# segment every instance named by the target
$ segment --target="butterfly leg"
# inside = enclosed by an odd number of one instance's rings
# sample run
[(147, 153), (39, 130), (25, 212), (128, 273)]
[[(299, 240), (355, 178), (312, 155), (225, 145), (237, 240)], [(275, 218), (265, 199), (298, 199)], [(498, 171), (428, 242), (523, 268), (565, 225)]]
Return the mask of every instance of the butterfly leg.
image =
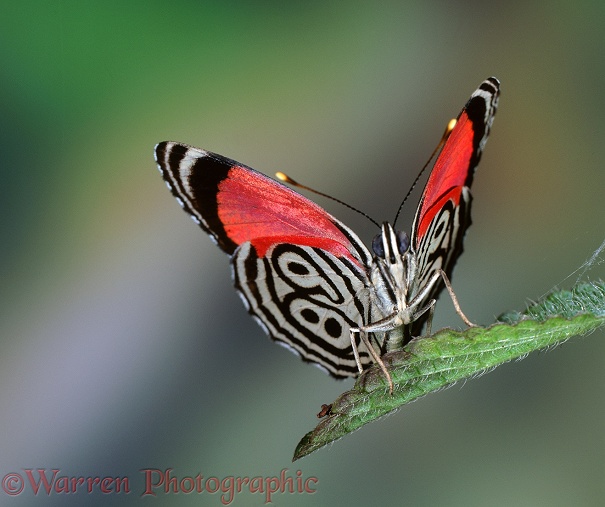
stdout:
[[(455, 309), (457, 313), (467, 326), (472, 327), (476, 327), (478, 326), (470, 321), (463, 312), (458, 301), (450, 282), (444, 270), (438, 269), (432, 276), (421, 291), (414, 297), (414, 299), (409, 306), (413, 307), (417, 301), (421, 301), (426, 297), (433, 287), (435, 283), (442, 279), (449, 294)], [(414, 315), (415, 320), (426, 311), (430, 309), (431, 313), (428, 319), (432, 320), (432, 316), (435, 300), (431, 300), (427, 306)], [(430, 331), (430, 321), (426, 328)]]
[(363, 373), (363, 367), (360, 360), (355, 337), (359, 335), (365, 346), (371, 355), (374, 362), (378, 363), (385, 374), (389, 382), (391, 393), (392, 391), (392, 381), (384, 363), (371, 344), (367, 336), (367, 334), (359, 329), (351, 328), (350, 333), (352, 346), (355, 358), (360, 374)]
[(392, 396), (394, 385), (391, 376), (386, 367), (386, 366), (369, 341), (367, 337), (367, 333), (355, 328), (351, 328), (350, 333), (352, 346), (355, 358), (360, 374), (363, 373), (363, 368), (360, 360), (355, 337), (359, 334), (360, 337), (373, 359), (380, 367), (384, 374), (389, 384), (389, 392)]
[(456, 311), (463, 321), (470, 327), (477, 327), (477, 325), (471, 322), (462, 311), (456, 296), (454, 292), (450, 282), (446, 274), (443, 270), (439, 269), (436, 274), (440, 275), (444, 282)]
[(433, 299), (429, 304), (429, 315), (426, 322), (426, 336), (430, 336), (432, 328), (432, 323), (434, 312), (434, 311), (436, 300)]
[(379, 365), (385, 376), (389, 385), (389, 392), (392, 396), (394, 387), (391, 376), (380, 356), (370, 342), (368, 338), (368, 333), (373, 332), (383, 332), (392, 330), (402, 325), (396, 318), (397, 314), (381, 320), (371, 325), (350, 329), (350, 334), (352, 346), (357, 365), (360, 373), (364, 372), (360, 360), (356, 342), (356, 336), (359, 335), (366, 348), (372, 357), (375, 363)]
[(359, 334), (359, 330), (351, 327), (350, 331), (350, 335), (351, 343), (356, 363), (360, 374), (363, 372), (363, 367), (360, 360), (358, 349), (356, 342), (356, 335)]
[(390, 374), (381, 358), (377, 353), (374, 348), (369, 341), (367, 333), (362, 332), (360, 335), (362, 340), (372, 356), (375, 362), (379, 365), (385, 376), (389, 385), (389, 394), (392, 395), (394, 387), (392, 379)]

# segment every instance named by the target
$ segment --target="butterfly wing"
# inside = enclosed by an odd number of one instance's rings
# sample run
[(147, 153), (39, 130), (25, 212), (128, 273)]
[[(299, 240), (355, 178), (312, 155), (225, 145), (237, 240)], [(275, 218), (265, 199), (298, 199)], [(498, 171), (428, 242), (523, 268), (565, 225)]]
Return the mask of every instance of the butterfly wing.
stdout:
[[(349, 329), (368, 321), (371, 317), (366, 268), (371, 260), (369, 252), (353, 232), (319, 206), (291, 189), (244, 165), (216, 154), (179, 143), (163, 142), (156, 146), (156, 160), (167, 184), (181, 205), (224, 251), (231, 256), (234, 283), (249, 311), (272, 338), (296, 352), (305, 360), (319, 364), (336, 377), (357, 375), (357, 369), (350, 342)], [(361, 359), (364, 365), (372, 362), (364, 352)]]
[[(500, 82), (491, 76), (478, 87), (458, 116), (456, 124), (436, 160), (422, 195), (413, 223), (411, 244), (415, 251), (418, 259), (418, 288), (423, 288), (438, 269), (442, 269), (450, 279), (455, 262), (463, 250), (463, 237), (471, 223), (470, 210), (472, 197), (470, 192), (473, 176), (489, 134), (498, 103)], [(419, 335), (428, 313), (412, 324), (412, 336)], [(437, 297), (443, 288), (443, 283), (437, 283), (427, 297), (427, 301)]]

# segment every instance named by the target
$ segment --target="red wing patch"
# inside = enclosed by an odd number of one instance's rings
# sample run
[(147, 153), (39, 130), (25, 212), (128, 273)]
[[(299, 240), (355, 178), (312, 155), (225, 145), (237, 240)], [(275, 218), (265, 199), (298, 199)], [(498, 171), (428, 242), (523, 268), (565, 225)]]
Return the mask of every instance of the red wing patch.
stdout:
[(434, 166), (424, 191), (418, 213), (417, 236), (417, 242), (423, 237), (431, 221), (447, 200), (451, 199), (457, 207), (462, 189), (466, 185), (469, 173), (471, 159), (475, 150), (473, 143), (474, 135), (473, 125), (465, 111), (460, 116), (456, 124), (440, 154)]
[(257, 172), (241, 166), (234, 166), (229, 171), (227, 177), (219, 183), (217, 198), (218, 216), (228, 237), (237, 245), (250, 241), (255, 247), (259, 257), (263, 257), (270, 247), (278, 243), (286, 243), (321, 248), (338, 257), (347, 257), (361, 267), (358, 259), (351, 255), (352, 246), (350, 241), (336, 225), (334, 218), (316, 204), (281, 184)]
[[(420, 201), (414, 222), (413, 233), (413, 246), (417, 248), (434, 218), (450, 199), (454, 207), (459, 206), (463, 187), (470, 187), (473, 179), (474, 172), (480, 160), (483, 148), (487, 139), (498, 103), (499, 83), (495, 78), (487, 78), (473, 94), (459, 115), (456, 123), (437, 159), (432, 170)], [(460, 234), (463, 234), (469, 224), (462, 224)]]

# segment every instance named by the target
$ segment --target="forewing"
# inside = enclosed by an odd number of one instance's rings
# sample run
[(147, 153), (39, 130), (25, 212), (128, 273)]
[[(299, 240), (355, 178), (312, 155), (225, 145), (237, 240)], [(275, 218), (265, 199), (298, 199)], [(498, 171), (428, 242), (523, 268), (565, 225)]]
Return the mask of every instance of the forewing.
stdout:
[(346, 257), (361, 268), (369, 262), (369, 253), (353, 232), (312, 201), (274, 180), (242, 164), (217, 154), (175, 142), (162, 142), (157, 145), (155, 152), (158, 166), (168, 186), (181, 205), (227, 254), (231, 255), (238, 246), (246, 242), (252, 242), (261, 258), (272, 245), (280, 243), (290, 243), (313, 246), (330, 252), (337, 257)]
[[(463, 250), (463, 237), (471, 223), (470, 210), (472, 197), (470, 192), (473, 176), (489, 134), (498, 103), (499, 93), (499, 81), (492, 77), (484, 81), (472, 95), (458, 117), (456, 125), (450, 134), (434, 165), (421, 198), (412, 229), (412, 246), (416, 252), (418, 260), (418, 288), (423, 288), (438, 269), (443, 269), (450, 279), (456, 261)], [(437, 283), (427, 297), (427, 301), (438, 296), (443, 287), (443, 283)], [(413, 324), (413, 333), (417, 335), (429, 314), (425, 315)]]

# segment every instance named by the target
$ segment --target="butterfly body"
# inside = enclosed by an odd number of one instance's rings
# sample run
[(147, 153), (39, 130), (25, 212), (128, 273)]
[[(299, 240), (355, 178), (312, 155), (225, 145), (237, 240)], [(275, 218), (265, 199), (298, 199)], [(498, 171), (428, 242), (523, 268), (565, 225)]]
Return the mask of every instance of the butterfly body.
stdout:
[(490, 77), (475, 91), (458, 117), (458, 121), (437, 158), (421, 198), (409, 238), (389, 223), (383, 224), (369, 251), (353, 231), (309, 199), (249, 167), (211, 152), (174, 142), (162, 142), (156, 146), (156, 161), (168, 186), (181, 205), (231, 259), (234, 284), (248, 310), (271, 337), (300, 355), (303, 360), (315, 363), (336, 377), (356, 376), (361, 368), (380, 361), (379, 357), (383, 352), (399, 347), (419, 332), (432, 311), (438, 293), (446, 286), (458, 310), (448, 279), (462, 248), (462, 239), (470, 223), (470, 184), (493, 120), (499, 95), (499, 81)]

